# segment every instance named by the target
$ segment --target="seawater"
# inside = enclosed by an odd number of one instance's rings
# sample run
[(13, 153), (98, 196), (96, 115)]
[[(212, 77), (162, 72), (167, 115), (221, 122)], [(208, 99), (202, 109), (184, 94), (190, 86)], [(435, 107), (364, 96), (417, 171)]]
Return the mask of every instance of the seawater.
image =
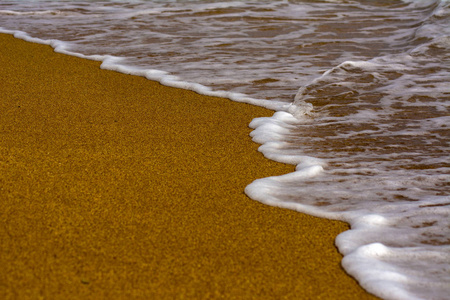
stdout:
[(398, 0), (256, 1), (1, 1), (0, 6), (0, 31), (29, 41), (50, 44), (59, 52), (103, 61), (102, 68), (143, 76), (167, 85), (266, 107), (276, 111), (272, 117), (254, 119), (251, 124), (253, 141), (261, 144), (260, 151), (270, 159), (296, 165), (296, 171), (282, 176), (258, 179), (246, 188), (247, 196), (267, 204), (283, 207), (322, 217), (347, 221), (352, 229), (337, 236), (336, 245), (344, 257), (342, 265), (367, 291), (386, 299), (448, 299), (450, 284), (449, 108), (450, 92), (450, 2), (440, 0)]

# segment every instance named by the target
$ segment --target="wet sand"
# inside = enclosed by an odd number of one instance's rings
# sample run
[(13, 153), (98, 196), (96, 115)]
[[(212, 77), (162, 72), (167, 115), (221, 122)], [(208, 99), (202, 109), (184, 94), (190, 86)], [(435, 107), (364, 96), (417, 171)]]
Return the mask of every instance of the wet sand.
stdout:
[(50, 47), (26, 42), (0, 34), (0, 92), (0, 266), (0, 299), (309, 299), (373, 299), (340, 266), (341, 257), (334, 245), (335, 236), (348, 228), (348, 224), (313, 217), (292, 211), (266, 206), (250, 199), (242, 191), (253, 179), (291, 172), (295, 167), (266, 160), (257, 150), (259, 145), (250, 141), (248, 124), (254, 117), (269, 116), (274, 112), (265, 109), (224, 99), (202, 96), (189, 91), (165, 87), (143, 78), (99, 69), (100, 63), (55, 53)]

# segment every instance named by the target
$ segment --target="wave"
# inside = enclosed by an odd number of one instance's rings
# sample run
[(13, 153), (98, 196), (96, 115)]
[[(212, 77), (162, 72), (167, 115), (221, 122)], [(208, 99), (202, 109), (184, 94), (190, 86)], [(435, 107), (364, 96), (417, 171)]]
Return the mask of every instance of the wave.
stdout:
[(298, 165), (295, 173), (257, 180), (246, 188), (246, 193), (252, 198), (270, 205), (282, 207), (325, 218), (342, 220), (351, 224), (351, 230), (340, 234), (335, 240), (340, 252), (344, 254), (343, 267), (367, 290), (385, 299), (446, 299), (450, 283), (450, 247), (449, 232), (450, 198), (446, 189), (450, 184), (450, 167), (446, 154), (450, 149), (448, 144), (450, 89), (448, 82), (450, 75), (450, 30), (448, 26), (449, 4), (445, 2), (433, 2), (427, 6), (432, 11), (400, 40), (393, 44), (394, 48), (408, 44), (408, 51), (379, 56), (369, 60), (345, 61), (330, 69), (300, 88), (287, 112), (278, 112), (271, 118), (256, 119), (250, 125), (254, 130), (252, 134), (254, 141), (262, 144), (260, 150), (266, 157), (281, 162)]
[[(91, 3), (82, 10), (74, 4), (56, 9), (52, 4), (40, 14), (28, 6), (17, 14), (0, 11), (14, 28), (24, 27), (23, 31), (0, 29), (25, 40), (51, 45), (57, 52), (102, 61), (102, 68), (145, 77), (167, 85), (266, 107), (276, 111), (272, 118), (256, 118), (251, 124), (253, 141), (262, 144), (260, 151), (270, 159), (296, 165), (295, 173), (256, 180), (244, 190), (251, 198), (270, 205), (283, 207), (326, 218), (343, 220), (351, 224), (352, 229), (337, 236), (336, 243), (343, 256), (343, 267), (367, 290), (385, 299), (446, 299), (450, 287), (449, 256), (449, 165), (447, 160), (450, 92), (447, 81), (450, 77), (449, 1), (418, 1), (366, 2), (345, 0), (316, 2), (271, 1), (260, 5), (241, 2), (197, 2), (160, 6), (155, 2), (134, 2), (124, 8), (119, 2), (103, 8)], [(30, 13), (30, 19), (12, 19)], [(50, 18), (51, 22), (40, 22), (39, 16)], [(35, 29), (34, 17), (42, 28)], [(301, 88), (291, 93), (292, 86)]]

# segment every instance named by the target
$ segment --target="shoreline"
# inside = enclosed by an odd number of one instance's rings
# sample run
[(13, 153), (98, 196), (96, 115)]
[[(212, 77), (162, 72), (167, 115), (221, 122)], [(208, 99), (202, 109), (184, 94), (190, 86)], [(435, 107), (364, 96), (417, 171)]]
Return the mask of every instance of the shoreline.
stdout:
[(4, 271), (0, 276), (0, 298), (5, 299), (47, 298), (126, 299), (224, 298), (229, 299), (375, 299), (340, 268), (341, 257), (334, 245), (336, 235), (349, 228), (346, 223), (317, 218), (292, 211), (264, 205), (245, 196), (244, 188), (255, 179), (292, 172), (295, 167), (270, 161), (257, 152), (259, 145), (251, 141), (249, 123), (255, 117), (270, 116), (273, 112), (263, 108), (219, 98), (199, 95), (190, 91), (167, 87), (143, 78), (100, 69), (101, 63), (57, 53), (49, 46), (22, 41), (6, 34), (0, 34), (0, 54), (3, 98), (0, 105), (0, 179), (1, 217), (0, 236), (3, 246), (0, 257)]

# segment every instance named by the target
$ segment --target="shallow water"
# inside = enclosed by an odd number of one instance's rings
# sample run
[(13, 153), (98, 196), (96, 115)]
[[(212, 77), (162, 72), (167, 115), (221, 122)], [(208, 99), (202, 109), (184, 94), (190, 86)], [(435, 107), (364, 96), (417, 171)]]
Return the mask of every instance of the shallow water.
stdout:
[(338, 236), (336, 243), (344, 257), (343, 266), (368, 291), (386, 299), (445, 299), (450, 292), (450, 233), (449, 158), (450, 42), (450, 3), (446, 1), (328, 1), (94, 1), (60, 2), (38, 1), (29, 2), (7, 1), (0, 2), (0, 28), (21, 38), (51, 44), (57, 51), (103, 61), (102, 67), (147, 77), (167, 85), (191, 89), (203, 94), (220, 96), (277, 110), (273, 117), (256, 119), (251, 123), (253, 140), (262, 144), (260, 150), (268, 158), (297, 165), (297, 171), (283, 176), (260, 179), (248, 186), (245, 192), (253, 199), (319, 216), (350, 222), (352, 229)]

